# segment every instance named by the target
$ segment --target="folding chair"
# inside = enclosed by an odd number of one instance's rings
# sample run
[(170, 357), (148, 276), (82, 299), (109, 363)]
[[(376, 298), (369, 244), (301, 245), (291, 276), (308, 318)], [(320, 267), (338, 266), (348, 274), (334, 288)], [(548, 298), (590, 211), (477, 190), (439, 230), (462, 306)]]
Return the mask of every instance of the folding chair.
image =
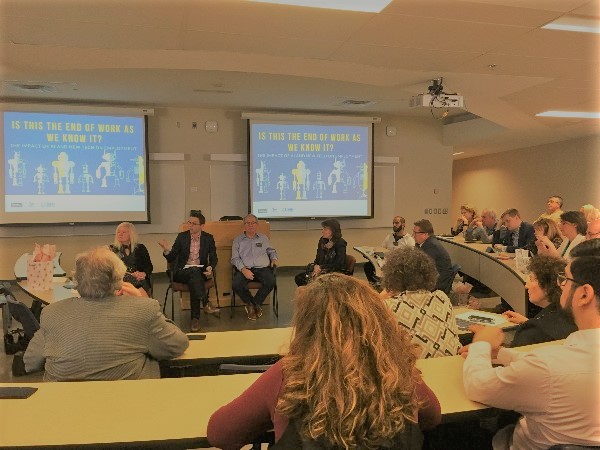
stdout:
[[(272, 267), (272, 269), (275, 281), (274, 282), (274, 286), (272, 291), (273, 301), (273, 312), (278, 319), (278, 307), (277, 286), (276, 267)], [(261, 282), (251, 280), (253, 281), (248, 281), (247, 285), (248, 289), (259, 289), (263, 286)], [(233, 312), (236, 305), (236, 295), (234, 289), (232, 288), (232, 299), (230, 307), (230, 317), (233, 317)], [(236, 273), (240, 271), (234, 266), (232, 266), (232, 285), (233, 287), (233, 281)]]
[[(177, 282), (173, 280), (174, 272), (172, 262), (167, 262), (167, 273), (169, 276), (169, 285), (167, 288), (163, 305), (163, 314), (165, 313), (169, 292), (171, 292), (171, 319), (174, 320), (174, 296), (175, 292), (183, 293), (184, 292), (189, 292), (189, 286), (185, 283)], [(212, 277), (204, 281), (207, 299), (209, 296), (210, 289), (214, 288), (218, 307), (220, 306), (219, 299), (219, 293), (216, 280), (216, 269), (214, 269), (212, 273)]]

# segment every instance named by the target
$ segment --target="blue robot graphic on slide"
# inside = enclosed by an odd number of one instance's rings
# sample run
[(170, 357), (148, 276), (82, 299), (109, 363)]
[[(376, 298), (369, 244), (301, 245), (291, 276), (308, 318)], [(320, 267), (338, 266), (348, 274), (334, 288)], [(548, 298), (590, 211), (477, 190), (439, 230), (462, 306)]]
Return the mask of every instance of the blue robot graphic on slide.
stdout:
[(78, 182), (81, 186), (81, 192), (85, 193), (89, 193), (91, 185), (95, 183), (93, 177), (89, 172), (89, 168), (87, 163), (84, 163), (82, 167), (83, 172), (78, 178)]
[(69, 155), (65, 152), (60, 152), (57, 157), (57, 160), (53, 161), (52, 162), (54, 173), (53, 175), (54, 183), (58, 185), (58, 194), (70, 194), (70, 185), (74, 183), (74, 171), (75, 163), (69, 160)]
[(9, 159), (8, 162), (9, 169), (8, 173), (10, 178), (12, 182), (12, 186), (22, 186), (26, 175), (26, 162), (22, 159), (19, 151), (15, 151), (13, 158)]

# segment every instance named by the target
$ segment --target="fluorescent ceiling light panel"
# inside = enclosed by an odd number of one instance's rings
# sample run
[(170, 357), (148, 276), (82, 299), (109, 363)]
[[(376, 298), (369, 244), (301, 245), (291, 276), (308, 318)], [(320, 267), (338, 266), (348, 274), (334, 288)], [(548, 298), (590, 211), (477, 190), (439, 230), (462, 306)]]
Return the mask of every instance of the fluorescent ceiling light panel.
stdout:
[(543, 26), (542, 29), (547, 29), (579, 32), (594, 33), (600, 33), (600, 21), (596, 19), (592, 19), (581, 17), (570, 17), (566, 16), (558, 19)]
[(457, 155), (464, 154), (464, 151), (460, 151), (462, 152), (456, 152), (452, 154), (453, 156)]
[(596, 119), (600, 119), (600, 112), (593, 112), (571, 111), (546, 111), (541, 113), (536, 114), (536, 116), (543, 117), (551, 117), (572, 118)]
[(307, 7), (341, 10), (378, 13), (382, 11), (392, 0), (329, 0), (325, 1), (321, 0), (249, 0), (255, 2), (288, 5)]

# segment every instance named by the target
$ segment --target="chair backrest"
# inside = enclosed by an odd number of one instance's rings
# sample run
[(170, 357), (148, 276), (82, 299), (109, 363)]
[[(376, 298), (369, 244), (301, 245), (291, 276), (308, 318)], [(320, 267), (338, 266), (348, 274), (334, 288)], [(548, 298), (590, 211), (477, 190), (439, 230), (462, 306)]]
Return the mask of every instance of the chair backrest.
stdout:
[(7, 284), (2, 284), (0, 287), (0, 295), (4, 295), (6, 299), (9, 311), (12, 317), (23, 326), (23, 331), (29, 340), (31, 339), (40, 326), (38, 321), (30, 309), (26, 305), (15, 298)]
[(456, 263), (452, 265), (453, 277), (454, 278), (462, 268), (460, 264)]
[(240, 216), (223, 216), (218, 220), (221, 221), (233, 221), (242, 220), (244, 219)]
[(257, 373), (261, 373), (267, 371), (273, 364), (256, 365), (244, 364), (221, 364), (219, 367), (219, 374), (234, 374)]
[(356, 258), (354, 256), (350, 255), (346, 255), (345, 266), (345, 273), (349, 275), (353, 275), (355, 267), (356, 262)]

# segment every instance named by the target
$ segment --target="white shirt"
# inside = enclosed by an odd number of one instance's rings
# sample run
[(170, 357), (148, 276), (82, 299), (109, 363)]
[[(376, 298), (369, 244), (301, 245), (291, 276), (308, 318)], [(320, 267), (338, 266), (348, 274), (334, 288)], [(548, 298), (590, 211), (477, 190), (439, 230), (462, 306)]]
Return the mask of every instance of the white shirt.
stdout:
[(506, 367), (493, 368), (491, 361), (491, 345), (485, 341), (471, 344), (463, 369), (463, 381), (468, 398), (495, 407), (517, 411), (523, 415), (515, 427), (511, 449), (518, 450), (546, 449), (556, 444), (600, 445), (600, 328), (573, 332), (561, 346), (544, 346), (528, 353), (502, 348), (498, 354), (498, 361)]
[[(562, 243), (557, 250), (559, 255), (568, 260), (570, 260), (570, 253), (573, 248), (585, 240), (585, 236), (579, 234), (574, 238), (572, 242), (565, 238)], [(567, 246), (568, 243), (568, 248)]]
[(413, 237), (408, 233), (401, 237), (398, 241), (398, 245), (396, 247), (394, 244), (395, 240), (393, 232), (387, 235), (382, 244), (382, 247), (387, 248), (385, 249), (391, 250), (405, 246), (408, 247), (415, 247), (415, 241)]

